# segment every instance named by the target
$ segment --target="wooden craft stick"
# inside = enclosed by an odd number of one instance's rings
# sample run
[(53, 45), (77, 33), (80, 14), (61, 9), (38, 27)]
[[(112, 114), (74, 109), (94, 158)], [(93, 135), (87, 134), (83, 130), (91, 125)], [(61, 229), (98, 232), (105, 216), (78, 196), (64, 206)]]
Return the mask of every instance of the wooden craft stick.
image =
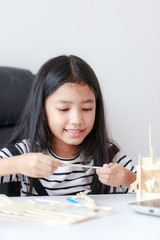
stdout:
[(66, 166), (81, 167), (86, 168), (91, 168), (93, 169), (102, 168), (98, 166), (93, 166), (80, 164), (77, 164), (65, 163)]
[(150, 156), (151, 160), (152, 158), (152, 163), (154, 163), (153, 154), (153, 149), (151, 143), (151, 124), (149, 124), (149, 142)]

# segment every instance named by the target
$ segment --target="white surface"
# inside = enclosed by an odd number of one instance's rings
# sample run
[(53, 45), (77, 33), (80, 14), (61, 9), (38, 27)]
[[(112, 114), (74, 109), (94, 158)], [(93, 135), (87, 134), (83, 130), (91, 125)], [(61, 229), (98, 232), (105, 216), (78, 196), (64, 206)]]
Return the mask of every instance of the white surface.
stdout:
[[(100, 205), (109, 206), (114, 208), (114, 211), (108, 215), (77, 224), (69, 226), (49, 226), (41, 224), (23, 221), (7, 219), (0, 217), (0, 240), (14, 240), (21, 239), (25, 240), (32, 239), (42, 240), (46, 239), (73, 240), (81, 240), (86, 239), (91, 240), (104, 239), (119, 240), (117, 239), (128, 240), (135, 240), (139, 239), (148, 240), (160, 240), (160, 232), (159, 228), (160, 224), (160, 218), (155, 217), (151, 216), (143, 215), (132, 212), (128, 207), (128, 203), (136, 200), (135, 194), (117, 194), (115, 195), (100, 195), (92, 196), (96, 203)], [(54, 200), (59, 200), (67, 198), (65, 197), (54, 197)]]
[(0, 65), (5, 66), (12, 66), (30, 69), (35, 74), (43, 63), (50, 58), (62, 54), (75, 54), (85, 59), (94, 69), (98, 77), (103, 90), (104, 97), (107, 110), (107, 118), (110, 132), (115, 140), (119, 143), (123, 150), (137, 162), (139, 152), (144, 156), (149, 156), (148, 126), (150, 122), (152, 126), (152, 135), (153, 149), (155, 156), (160, 157), (160, 95), (159, 93), (160, 85), (160, 1), (158, 0), (93, 0), (58, 0), (0, 0)]

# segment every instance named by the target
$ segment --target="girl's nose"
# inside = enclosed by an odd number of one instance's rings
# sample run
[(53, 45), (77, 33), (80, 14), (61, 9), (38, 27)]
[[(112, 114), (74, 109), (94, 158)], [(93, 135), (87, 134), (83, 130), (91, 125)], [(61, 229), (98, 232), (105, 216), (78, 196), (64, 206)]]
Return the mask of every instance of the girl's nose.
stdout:
[(70, 123), (74, 125), (78, 125), (82, 124), (83, 120), (82, 117), (82, 113), (81, 115), (80, 111), (73, 111), (70, 116)]

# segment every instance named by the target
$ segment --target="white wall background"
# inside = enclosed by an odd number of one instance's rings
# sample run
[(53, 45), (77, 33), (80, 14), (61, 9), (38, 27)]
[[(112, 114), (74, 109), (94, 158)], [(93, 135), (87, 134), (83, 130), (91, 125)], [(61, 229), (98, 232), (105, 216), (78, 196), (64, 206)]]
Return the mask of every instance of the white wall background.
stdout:
[(144, 156), (149, 156), (148, 126), (150, 122), (152, 126), (152, 144), (155, 155), (160, 157), (160, 13), (160, 0), (13, 0), (0, 0), (0, 65), (30, 69), (35, 74), (41, 65), (50, 58), (62, 54), (72, 54), (77, 55), (87, 61), (95, 71), (102, 87), (107, 111), (107, 117), (110, 134), (119, 144), (123, 150), (137, 162), (139, 152)]

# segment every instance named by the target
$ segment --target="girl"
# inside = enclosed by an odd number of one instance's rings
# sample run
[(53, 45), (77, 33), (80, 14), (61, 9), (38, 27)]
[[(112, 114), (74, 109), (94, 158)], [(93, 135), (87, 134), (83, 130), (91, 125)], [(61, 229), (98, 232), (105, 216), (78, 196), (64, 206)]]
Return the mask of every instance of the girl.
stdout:
[[(134, 171), (134, 167), (131, 160), (120, 152), (118, 147), (108, 138), (105, 121), (104, 108), (101, 90), (95, 73), (85, 61), (75, 56), (59, 56), (48, 61), (42, 66), (37, 75), (27, 104), (16, 132), (8, 145), (0, 151), (0, 168), (1, 182), (21, 181), (21, 196), (32, 195), (63, 195), (72, 194), (89, 189), (92, 194), (100, 194), (118, 192), (126, 192), (131, 183), (136, 180), (136, 175)], [(66, 163), (75, 164), (93, 165), (102, 167), (98, 169), (70, 166)], [(42, 193), (38, 193), (40, 188), (43, 189)]]

